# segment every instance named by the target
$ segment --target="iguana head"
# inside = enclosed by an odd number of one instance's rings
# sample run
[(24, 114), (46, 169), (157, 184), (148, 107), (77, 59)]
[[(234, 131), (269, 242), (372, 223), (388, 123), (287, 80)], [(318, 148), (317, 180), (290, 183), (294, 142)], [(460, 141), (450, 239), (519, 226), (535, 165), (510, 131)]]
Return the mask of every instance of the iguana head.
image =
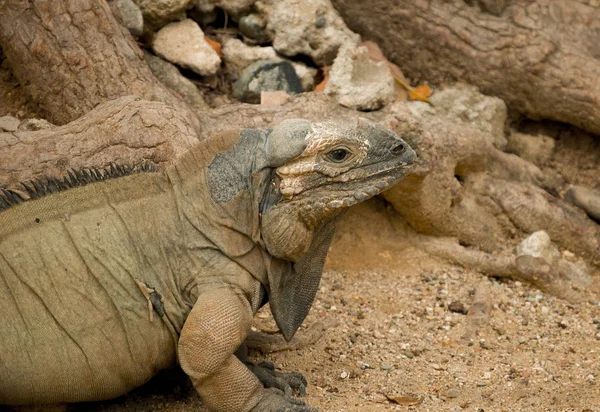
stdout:
[(261, 234), (265, 247), (273, 257), (293, 262), (291, 272), (269, 274), (269, 297), (273, 314), (285, 338), (289, 340), (307, 315), (317, 290), (326, 254), (333, 234), (334, 222), (342, 211), (355, 204), (368, 199), (391, 187), (409, 172), (416, 157), (415, 152), (398, 136), (385, 128), (361, 119), (350, 123), (311, 123), (301, 120), (288, 120), (269, 131), (264, 150), (265, 159), (271, 170), (271, 180), (263, 195), (261, 206)]
[[(406, 142), (389, 130), (365, 120), (360, 119), (351, 123), (311, 123), (301, 120), (289, 120), (272, 129), (269, 134), (266, 152), (271, 154), (271, 165), (275, 165), (272, 181), (261, 206), (262, 219), (262, 234), (269, 252), (276, 257), (297, 261), (308, 249), (311, 243), (311, 234), (325, 223), (350, 206), (368, 199), (389, 188), (400, 180), (411, 168), (416, 155)], [(276, 157), (281, 164), (273, 162)]]

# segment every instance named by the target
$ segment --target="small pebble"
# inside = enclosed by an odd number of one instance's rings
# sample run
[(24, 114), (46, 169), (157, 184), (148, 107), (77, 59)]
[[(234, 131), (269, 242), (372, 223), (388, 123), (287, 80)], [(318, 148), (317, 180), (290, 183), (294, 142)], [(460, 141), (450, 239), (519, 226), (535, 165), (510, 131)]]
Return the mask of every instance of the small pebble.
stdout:
[(391, 371), (395, 368), (393, 366), (386, 362), (382, 362), (380, 366), (381, 369), (387, 371)]
[(468, 309), (465, 307), (463, 303), (456, 301), (452, 301), (448, 306), (448, 310), (455, 313), (460, 313), (464, 315), (468, 314)]
[(486, 382), (480, 381), (478, 381), (477, 384), (478, 387), (485, 387), (487, 385)]

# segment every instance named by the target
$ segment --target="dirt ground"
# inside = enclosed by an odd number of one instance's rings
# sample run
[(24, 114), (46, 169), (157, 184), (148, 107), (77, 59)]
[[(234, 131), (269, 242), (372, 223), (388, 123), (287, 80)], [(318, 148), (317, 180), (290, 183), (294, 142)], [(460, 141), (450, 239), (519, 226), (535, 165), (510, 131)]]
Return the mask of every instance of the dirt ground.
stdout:
[[(352, 209), (343, 221), (329, 255), (320, 292), (305, 324), (309, 325), (322, 318), (336, 318), (340, 325), (328, 329), (318, 342), (303, 349), (264, 355), (254, 353), (253, 360), (271, 359), (281, 371), (301, 371), (310, 382), (305, 400), (323, 412), (399, 410), (432, 411), (600, 411), (600, 304), (595, 301), (575, 305), (550, 297), (527, 285), (512, 281), (501, 281), (435, 260), (413, 247), (398, 234), (407, 231), (398, 215), (381, 200), (377, 199)], [(199, 398), (181, 373), (172, 372), (163, 375), (129, 395), (110, 402), (81, 405), (74, 410), (115, 411), (203, 411)], [(470, 310), (478, 296), (484, 296), (483, 302), (475, 302), (489, 309), (489, 316), (477, 318), (463, 313)], [(276, 328), (267, 310), (257, 314), (257, 329), (268, 330)]]

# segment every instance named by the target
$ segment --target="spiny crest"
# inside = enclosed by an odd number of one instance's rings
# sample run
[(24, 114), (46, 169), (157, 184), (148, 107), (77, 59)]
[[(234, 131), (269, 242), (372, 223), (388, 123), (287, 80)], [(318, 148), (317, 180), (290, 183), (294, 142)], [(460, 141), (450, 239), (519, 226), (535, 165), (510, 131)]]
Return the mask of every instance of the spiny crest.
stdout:
[(38, 199), (46, 195), (93, 183), (143, 172), (156, 172), (156, 166), (147, 160), (134, 166), (112, 164), (104, 169), (92, 168), (73, 169), (67, 170), (66, 175), (61, 178), (46, 176), (40, 179), (31, 180), (28, 182), (21, 182), (22, 189), (12, 189), (0, 188), (0, 211), (4, 210), (28, 200), (33, 200)]

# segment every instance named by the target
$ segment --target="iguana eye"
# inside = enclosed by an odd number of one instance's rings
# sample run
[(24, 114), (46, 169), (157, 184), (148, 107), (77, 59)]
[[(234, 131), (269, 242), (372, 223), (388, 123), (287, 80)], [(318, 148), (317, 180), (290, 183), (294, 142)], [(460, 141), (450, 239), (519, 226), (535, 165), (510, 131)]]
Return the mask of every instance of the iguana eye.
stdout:
[(340, 148), (331, 151), (327, 154), (327, 158), (332, 161), (338, 163), (342, 162), (348, 158), (350, 154), (350, 152), (345, 149)]

